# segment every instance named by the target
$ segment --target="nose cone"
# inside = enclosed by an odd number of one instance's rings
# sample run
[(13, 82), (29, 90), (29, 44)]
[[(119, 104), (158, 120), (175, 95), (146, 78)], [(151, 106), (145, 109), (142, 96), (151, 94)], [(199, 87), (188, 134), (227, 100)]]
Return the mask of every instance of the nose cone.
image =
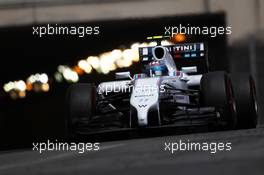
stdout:
[(141, 127), (147, 126), (148, 125), (147, 116), (146, 118), (147, 114), (145, 114), (141, 116), (139, 114), (138, 117), (138, 125)]

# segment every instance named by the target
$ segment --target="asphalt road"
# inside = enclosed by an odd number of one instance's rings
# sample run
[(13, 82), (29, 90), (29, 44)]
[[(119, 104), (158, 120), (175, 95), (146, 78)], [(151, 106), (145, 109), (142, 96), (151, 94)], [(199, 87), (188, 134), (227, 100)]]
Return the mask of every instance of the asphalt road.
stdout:
[[(200, 174), (207, 175), (205, 174), (221, 175), (225, 174), (252, 175), (264, 175), (264, 127), (256, 129), (233, 131), (226, 131), (222, 132), (193, 134), (140, 139), (100, 143), (100, 150), (80, 154), (74, 151), (63, 152), (61, 151), (55, 151), (45, 152), (41, 154), (35, 151), (29, 150), (21, 150), (0, 152), (0, 175), (11, 174), (27, 175), (38, 174), (72, 174), (76, 175), (81, 174), (90, 174), (94, 175), (99, 174), (115, 175), (120, 174), (124, 175), (129, 174), (133, 175), (140, 174), (147, 174), (151, 175), (156, 174)], [(180, 140), (194, 142), (206, 142), (211, 143), (218, 142), (232, 142), (232, 149), (229, 151), (219, 151), (213, 154), (208, 151), (175, 151), (173, 154), (167, 150), (165, 152), (165, 143), (178, 143)]]

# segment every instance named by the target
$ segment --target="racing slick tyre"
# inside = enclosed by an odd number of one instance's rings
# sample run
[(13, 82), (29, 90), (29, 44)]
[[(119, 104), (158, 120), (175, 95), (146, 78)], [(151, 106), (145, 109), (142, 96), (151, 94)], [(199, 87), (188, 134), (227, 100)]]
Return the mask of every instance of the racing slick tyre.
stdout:
[(255, 84), (253, 79), (249, 74), (243, 73), (239, 73), (235, 74), (231, 74), (232, 83), (234, 90), (234, 96), (236, 101), (237, 117), (238, 118), (237, 123), (237, 128), (240, 129), (256, 128), (258, 115), (257, 116), (257, 111), (258, 107), (256, 97), (256, 91)]
[(206, 74), (203, 75), (201, 79), (201, 92), (200, 97), (202, 106), (215, 107), (216, 111), (220, 113), (220, 121), (225, 124), (223, 125), (228, 129), (234, 129), (235, 127), (237, 122), (236, 109), (235, 99), (234, 98), (232, 85), (231, 81), (229, 77), (226, 73), (221, 71), (216, 71), (218, 72), (210, 72)]
[(137, 112), (135, 108), (132, 106), (130, 106), (130, 112), (129, 116), (130, 114), (129, 121), (129, 126), (130, 128), (134, 128), (138, 126), (138, 121), (136, 120), (138, 120), (137, 116)]
[(71, 86), (68, 90), (66, 97), (66, 102), (68, 113), (68, 115), (66, 121), (67, 136), (70, 137), (74, 136), (74, 132), (80, 123), (83, 123), (88, 124), (89, 121), (95, 112), (96, 104), (96, 89), (94, 85), (92, 84), (83, 84), (79, 83), (81, 84), (75, 84)]

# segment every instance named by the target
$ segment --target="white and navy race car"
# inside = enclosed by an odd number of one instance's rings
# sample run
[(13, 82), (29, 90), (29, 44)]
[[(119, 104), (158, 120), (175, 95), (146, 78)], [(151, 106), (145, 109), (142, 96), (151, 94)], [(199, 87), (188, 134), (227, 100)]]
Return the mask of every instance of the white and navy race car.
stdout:
[(142, 73), (131, 76), (129, 72), (116, 72), (116, 81), (104, 82), (100, 83), (97, 87), (92, 84), (75, 84), (70, 87), (67, 94), (67, 108), (68, 112), (67, 123), (67, 127), (69, 135), (75, 135), (81, 132), (89, 132), (106, 131), (127, 128), (147, 128), (163, 126), (191, 126), (210, 125), (219, 126), (224, 129), (255, 128), (257, 124), (257, 109), (256, 92), (254, 82), (251, 76), (247, 74), (228, 74), (224, 71), (208, 72), (207, 48), (205, 43), (187, 43), (164, 46), (162, 46), (159, 41), (157, 46), (139, 48), (139, 54), (142, 67)]

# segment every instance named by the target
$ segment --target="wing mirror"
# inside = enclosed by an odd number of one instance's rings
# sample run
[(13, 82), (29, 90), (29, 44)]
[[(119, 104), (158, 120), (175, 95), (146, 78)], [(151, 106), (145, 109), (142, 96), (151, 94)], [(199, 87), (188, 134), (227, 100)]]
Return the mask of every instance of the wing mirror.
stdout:
[(127, 78), (131, 79), (132, 79), (132, 78), (129, 71), (125, 72), (116, 72), (115, 74), (115, 78), (118, 79), (129, 79)]

